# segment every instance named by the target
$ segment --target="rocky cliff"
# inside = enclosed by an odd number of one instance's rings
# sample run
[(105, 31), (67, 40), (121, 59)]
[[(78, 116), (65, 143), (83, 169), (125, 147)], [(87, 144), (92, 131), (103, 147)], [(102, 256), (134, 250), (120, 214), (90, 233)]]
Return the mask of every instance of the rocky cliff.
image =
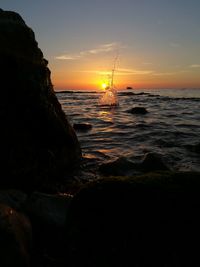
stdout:
[(0, 95), (1, 99), (0, 104), (1, 132), (0, 130), (1, 172), (0, 184), (15, 186), (21, 184), (25, 185), (38, 183), (42, 179), (51, 178), (55, 179), (60, 173), (67, 172), (79, 163), (81, 156), (81, 150), (75, 133), (68, 121), (55, 95), (50, 77), (50, 71), (47, 66), (49, 62), (43, 58), (43, 54), (39, 48), (35, 38), (34, 33), (25, 23), (18, 13), (0, 10), (0, 85), (1, 90)]

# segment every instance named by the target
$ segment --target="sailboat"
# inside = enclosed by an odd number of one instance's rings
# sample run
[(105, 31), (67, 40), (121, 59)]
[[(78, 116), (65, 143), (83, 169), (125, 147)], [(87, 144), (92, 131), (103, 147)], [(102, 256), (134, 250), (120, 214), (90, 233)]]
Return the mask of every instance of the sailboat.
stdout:
[(115, 60), (114, 65), (112, 71), (110, 76), (109, 74), (108, 82), (106, 84), (105, 91), (102, 96), (101, 96), (99, 100), (99, 104), (105, 106), (118, 106), (119, 104), (116, 90), (114, 86), (114, 75), (116, 67), (116, 63), (117, 59), (116, 57)]

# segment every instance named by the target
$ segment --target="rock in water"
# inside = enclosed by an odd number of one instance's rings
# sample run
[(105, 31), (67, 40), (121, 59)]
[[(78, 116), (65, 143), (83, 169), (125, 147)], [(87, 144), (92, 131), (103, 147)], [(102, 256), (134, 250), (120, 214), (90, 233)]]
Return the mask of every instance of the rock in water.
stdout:
[(141, 169), (142, 167), (143, 171), (148, 171), (165, 170), (169, 170), (168, 166), (165, 164), (163, 159), (161, 155), (156, 153), (151, 152), (153, 153), (148, 153), (145, 155), (143, 160), (141, 164)]
[(31, 184), (41, 182), (41, 177), (56, 177), (63, 171), (67, 171), (78, 164), (81, 157), (81, 149), (75, 133), (72, 127), (69, 123), (55, 95), (50, 77), (50, 71), (47, 66), (48, 62), (44, 58), (42, 53), (35, 39), (34, 33), (25, 23), (18, 13), (0, 10), (0, 58), (1, 98), (0, 107), (1, 127), (0, 136), (1, 158), (1, 175), (0, 184), (7, 185)]
[(143, 115), (148, 113), (148, 111), (143, 107), (135, 107), (130, 109), (126, 112), (133, 114), (142, 114)]
[(74, 123), (73, 126), (74, 129), (78, 131), (88, 131), (92, 129), (92, 125), (88, 123)]
[(137, 165), (133, 162), (124, 157), (119, 157), (117, 160), (111, 161), (104, 163), (99, 166), (99, 171), (106, 176), (108, 175), (112, 175), (117, 176), (126, 175), (130, 173), (132, 171), (137, 168)]

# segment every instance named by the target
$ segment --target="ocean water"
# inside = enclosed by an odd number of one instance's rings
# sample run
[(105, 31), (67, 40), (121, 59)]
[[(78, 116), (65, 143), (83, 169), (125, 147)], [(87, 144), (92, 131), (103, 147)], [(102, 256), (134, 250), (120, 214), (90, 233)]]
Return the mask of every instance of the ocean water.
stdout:
[[(88, 123), (92, 125), (92, 129), (88, 131), (76, 131), (81, 145), (84, 158), (87, 161), (98, 165), (107, 161), (116, 159), (123, 156), (135, 162), (141, 162), (146, 153), (153, 152), (159, 153), (162, 156), (165, 163), (169, 166), (171, 170), (182, 171), (200, 171), (200, 153), (195, 150), (196, 145), (200, 144), (200, 90), (196, 89), (189, 89), (169, 90), (147, 90), (143, 91), (133, 90), (129, 90), (118, 92), (119, 107), (107, 107), (99, 106), (98, 101), (101, 93), (97, 92), (75, 91), (70, 91), (63, 93), (56, 93), (63, 109), (72, 125), (75, 123)], [(133, 115), (126, 111), (134, 107), (145, 107), (148, 112), (146, 115)]]

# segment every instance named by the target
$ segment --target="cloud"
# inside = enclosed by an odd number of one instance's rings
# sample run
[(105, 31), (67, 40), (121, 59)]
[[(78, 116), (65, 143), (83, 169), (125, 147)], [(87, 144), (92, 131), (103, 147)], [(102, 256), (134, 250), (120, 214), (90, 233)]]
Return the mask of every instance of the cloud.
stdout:
[[(120, 68), (115, 71), (115, 75), (121, 76), (132, 75), (147, 75), (152, 74), (155, 72), (152, 70), (144, 70), (130, 69), (124, 68)], [(87, 70), (89, 71), (83, 71), (81, 72), (94, 73), (100, 75), (110, 75), (111, 73), (111, 71), (92, 70)]]
[(106, 53), (111, 52), (120, 48), (124, 48), (124, 46), (122, 46), (119, 44), (115, 42), (111, 42), (113, 43), (109, 43), (100, 45), (98, 47), (88, 50), (78, 52), (80, 53), (72, 54), (65, 54), (58, 56), (55, 57), (56, 59), (61, 60), (75, 60), (86, 57), (87, 56), (92, 55), (96, 55), (102, 53)]
[(144, 62), (141, 64), (146, 65), (153, 65), (153, 63), (151, 62)]
[(118, 75), (146, 75), (151, 74), (155, 71), (151, 70), (143, 70), (131, 69), (123, 68), (119, 68), (117, 71)]
[(178, 43), (171, 42), (169, 45), (172, 47), (176, 48), (180, 47), (180, 44)]
[(154, 76), (169, 76), (174, 75), (180, 72), (164, 72), (162, 73), (153, 73)]
[(169, 76), (176, 75), (184, 73), (187, 73), (191, 71), (185, 70), (177, 70), (179, 71), (169, 72), (156, 72), (151, 75), (158, 76)]
[[(161, 76), (159, 77), (166, 76), (170, 76), (191, 72), (188, 70), (182, 70), (171, 72), (158, 72), (154, 70), (145, 70), (139, 69), (121, 68), (117, 68), (114, 75), (119, 76), (144, 75), (148, 76), (148, 75), (153, 77), (154, 76)], [(90, 73), (92, 73), (103, 76), (107, 76), (111, 75), (111, 69), (110, 71), (100, 70), (84, 70), (79, 72)]]
[(76, 60), (80, 58), (82, 56), (76, 55), (64, 54), (66, 55), (57, 56), (56, 59), (63, 60)]
[(107, 52), (106, 53), (114, 50), (117, 49), (118, 44), (116, 43), (108, 43), (110, 44), (105, 44), (101, 45), (95, 49), (92, 49), (85, 52), (88, 54), (98, 54), (103, 52)]
[(192, 68), (200, 68), (200, 64), (193, 64), (188, 67)]

